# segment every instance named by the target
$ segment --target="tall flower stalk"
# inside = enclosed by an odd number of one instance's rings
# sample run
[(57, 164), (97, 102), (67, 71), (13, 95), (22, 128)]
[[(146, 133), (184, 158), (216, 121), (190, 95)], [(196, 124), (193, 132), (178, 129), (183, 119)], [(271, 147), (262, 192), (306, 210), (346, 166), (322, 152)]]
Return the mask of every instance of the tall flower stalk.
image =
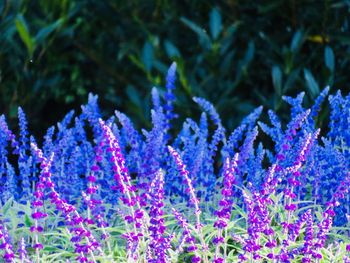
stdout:
[[(64, 216), (66, 225), (69, 226), (69, 230), (73, 235), (71, 240), (75, 246), (75, 251), (78, 255), (76, 259), (81, 263), (87, 262), (88, 260), (87, 255), (91, 256), (92, 262), (97, 262), (95, 258), (94, 251), (97, 250), (101, 254), (103, 254), (99, 244), (88, 229), (83, 225), (84, 219), (82, 216), (81, 217), (74, 206), (69, 204), (61, 198), (59, 194), (55, 191), (55, 185), (51, 179), (50, 164), (50, 160), (52, 163), (53, 153), (48, 161), (43, 155), (42, 151), (36, 146), (33, 142), (31, 145), (35, 155), (41, 164), (42, 171), (40, 175), (39, 182), (43, 186), (40, 190), (39, 195), (43, 197), (43, 189), (47, 189), (51, 190), (49, 195), (51, 203), (55, 205), (57, 210), (61, 212)], [(37, 242), (34, 248), (38, 250), (43, 248), (41, 243)], [(84, 241), (82, 244), (80, 243), (83, 239)], [(40, 214), (40, 218), (42, 217)]]
[(224, 177), (223, 188), (221, 192), (223, 198), (219, 202), (220, 209), (216, 211), (216, 215), (218, 218), (216, 222), (214, 223), (214, 227), (216, 227), (218, 232), (216, 237), (214, 238), (213, 243), (216, 244), (216, 247), (214, 259), (213, 263), (220, 263), (225, 261), (224, 257), (220, 257), (220, 245), (224, 243), (224, 256), (226, 255), (227, 251), (227, 243), (224, 238), (223, 233), (227, 231), (227, 225), (230, 220), (231, 216), (232, 207), (233, 201), (232, 202), (233, 192), (233, 186), (235, 182), (235, 169), (237, 169), (239, 155), (240, 154), (236, 153), (231, 162), (229, 158), (226, 158), (224, 165), (224, 171), (223, 175)]
[(86, 220), (87, 224), (93, 224), (95, 221), (98, 228), (99, 227), (102, 232), (101, 239), (104, 240), (107, 246), (110, 255), (112, 249), (109, 240), (110, 236), (106, 230), (108, 223), (104, 219), (104, 213), (105, 208), (103, 204), (103, 200), (96, 197), (96, 193), (98, 189), (98, 185), (96, 185), (96, 173), (100, 172), (101, 170), (98, 164), (102, 159), (102, 149), (104, 145), (103, 141), (99, 141), (98, 147), (96, 147), (94, 164), (91, 167), (91, 171), (87, 178), (88, 183), (86, 191), (82, 191), (82, 196), (84, 201), (87, 206), (87, 216)]
[(114, 178), (117, 185), (114, 189), (119, 191), (123, 194), (120, 198), (123, 204), (127, 206), (130, 210), (130, 215), (127, 215), (123, 218), (130, 224), (132, 224), (133, 230), (123, 234), (123, 237), (127, 239), (128, 256), (129, 260), (134, 261), (138, 260), (138, 251), (140, 239), (144, 240), (146, 233), (143, 217), (144, 213), (140, 205), (140, 197), (136, 193), (136, 187), (131, 184), (131, 179), (126, 166), (125, 165), (125, 160), (118, 141), (109, 126), (105, 122), (100, 119), (99, 121), (102, 129), (105, 142), (107, 146), (107, 150), (111, 156), (112, 169), (114, 174)]
[(184, 243), (188, 244), (187, 251), (193, 253), (195, 255), (191, 258), (191, 262), (195, 263), (200, 262), (201, 262), (201, 258), (198, 251), (198, 247), (195, 242), (196, 241), (189, 226), (187, 221), (186, 220), (181, 214), (180, 212), (173, 208), (172, 207), (172, 211), (175, 217), (175, 218), (179, 224), (183, 229), (183, 231), (181, 239), (177, 252), (182, 252), (182, 247)]
[(0, 245), (0, 249), (4, 250), (4, 253), (3, 258), (6, 263), (15, 263), (15, 256), (12, 245), (9, 240), (9, 237), (6, 229), (2, 223), (0, 226), (0, 240), (1, 244)]
[(150, 242), (148, 248), (149, 251), (148, 256), (148, 262), (153, 263), (164, 263), (169, 262), (167, 252), (170, 247), (170, 238), (164, 236), (166, 228), (164, 224), (164, 214), (163, 210), (164, 202), (163, 203), (164, 195), (164, 178), (163, 171), (159, 170), (156, 175), (150, 186), (150, 200), (151, 204), (149, 213), (150, 219), (149, 225), (150, 238)]
[(186, 191), (189, 193), (190, 197), (190, 203), (194, 205), (195, 210), (196, 222), (196, 231), (198, 235), (201, 242), (204, 257), (203, 259), (205, 263), (208, 262), (207, 252), (208, 248), (207, 243), (206, 245), (202, 231), (203, 224), (202, 226), (200, 218), (201, 212), (201, 210), (199, 206), (199, 201), (197, 197), (190, 178), (189, 177), (189, 173), (186, 168), (186, 165), (184, 164), (183, 163), (179, 153), (170, 146), (168, 146), (168, 149), (171, 155), (174, 159), (176, 163), (177, 167), (187, 186), (188, 187)]
[[(260, 137), (256, 124), (262, 108), (255, 109), (228, 138), (214, 105), (201, 98), (193, 98), (203, 110), (200, 120), (186, 119), (179, 134), (175, 135), (170, 122), (178, 116), (174, 113), (176, 64), (172, 64), (167, 75), (165, 93), (154, 88), (152, 92), (153, 108), (151, 112), (153, 129), (138, 131), (127, 116), (119, 112), (104, 122), (97, 104), (97, 96), (90, 95), (88, 105), (82, 107), (83, 111), (78, 117), (73, 110), (57, 125), (57, 131), (51, 127), (44, 138), (43, 151), (38, 148), (34, 138), (28, 134), (27, 122), (23, 111), (19, 109), (19, 124), (18, 135), (10, 130), (3, 115), (0, 116), (0, 253), (3, 262), (40, 262), (60, 256), (65, 262), (94, 263), (100, 262), (157, 263), (182, 261), (224, 263), (244, 261), (281, 263), (298, 262), (306, 263), (327, 261), (325, 250), (329, 260), (349, 262), (350, 245), (334, 242), (327, 248), (329, 242), (341, 235), (334, 235), (328, 240), (332, 230), (338, 233), (344, 228), (333, 229), (333, 225), (344, 226), (350, 222), (345, 219), (349, 215), (350, 161), (350, 95), (345, 97), (339, 92), (330, 98), (331, 113), (329, 131), (319, 142), (315, 118), (328, 92), (328, 87), (320, 94), (311, 110), (305, 110), (302, 105), (304, 93), (299, 94), (296, 98), (283, 97), (291, 106), (291, 120), (285, 127), (274, 111), (268, 111), (271, 126), (259, 122), (260, 129), (272, 138), (274, 152), (261, 142), (255, 147)], [(314, 213), (310, 200), (317, 206), (324, 206), (323, 215)], [(181, 213), (192, 213), (193, 226)], [(31, 209), (26, 205), (28, 197), (32, 198)], [(30, 242), (32, 247), (26, 251), (25, 240)], [(166, 207), (166, 199), (173, 207)], [(183, 204), (177, 200), (189, 200)], [(125, 243), (126, 250), (119, 249)], [(168, 216), (171, 209), (174, 217)], [(92, 130), (85, 126), (89, 122)], [(218, 200), (217, 207), (211, 205)], [(31, 233), (27, 236), (28, 225)]]

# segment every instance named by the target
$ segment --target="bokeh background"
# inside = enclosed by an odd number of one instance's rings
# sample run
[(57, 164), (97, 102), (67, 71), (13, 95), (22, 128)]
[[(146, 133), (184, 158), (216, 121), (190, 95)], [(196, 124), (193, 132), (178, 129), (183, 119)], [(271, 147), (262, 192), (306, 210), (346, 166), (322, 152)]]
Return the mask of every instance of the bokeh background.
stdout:
[(331, 93), (338, 89), (349, 91), (350, 29), (350, 1), (306, 0), (254, 0), (203, 1), (199, 0), (183, 1), (156, 0), (152, 1), (132, 0), (127, 1), (111, 0), (0, 0), (0, 109), (15, 126), (18, 106), (22, 106), (30, 121), (29, 127), (34, 134), (42, 135), (49, 126), (57, 122), (71, 109), (80, 110), (80, 105), (86, 102), (89, 92), (99, 95), (101, 107), (105, 114), (112, 114), (116, 108), (130, 115), (138, 127), (149, 127), (150, 92), (153, 85), (164, 91), (164, 75), (172, 61), (177, 61), (178, 71), (176, 111), (188, 116), (195, 116), (199, 109), (192, 101), (192, 96), (201, 96), (213, 102), (223, 119), (226, 126), (231, 129), (248, 113), (259, 105), (276, 110), (282, 116), (287, 116), (288, 108), (282, 100), (283, 95), (292, 96), (305, 90), (305, 107), (313, 100), (326, 85), (331, 85)]

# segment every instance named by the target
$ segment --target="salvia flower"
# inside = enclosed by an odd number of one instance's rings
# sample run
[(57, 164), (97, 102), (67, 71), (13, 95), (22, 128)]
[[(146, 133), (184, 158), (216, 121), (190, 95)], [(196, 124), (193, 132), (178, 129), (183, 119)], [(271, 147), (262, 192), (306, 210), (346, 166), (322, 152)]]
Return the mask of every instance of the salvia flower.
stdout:
[(215, 257), (214, 261), (218, 263), (222, 262), (224, 259), (219, 254), (220, 244), (225, 243), (224, 250), (224, 256), (226, 253), (227, 248), (225, 242), (224, 242), (223, 231), (226, 227), (231, 217), (233, 189), (233, 186), (235, 182), (235, 169), (237, 169), (239, 155), (237, 152), (231, 162), (229, 158), (225, 160), (223, 176), (224, 176), (223, 188), (221, 192), (223, 198), (219, 202), (220, 209), (215, 212), (218, 218), (214, 224), (214, 226), (218, 229), (218, 233), (212, 242), (216, 244)]
[(125, 165), (125, 160), (118, 142), (110, 127), (106, 125), (104, 121), (100, 120), (100, 124), (103, 131), (104, 137), (106, 142), (108, 146), (108, 150), (111, 154), (111, 160), (113, 164), (114, 178), (117, 183), (118, 183), (118, 187), (120, 191), (128, 196), (128, 200), (125, 204), (133, 207), (133, 201), (131, 197), (132, 193), (134, 192), (131, 187), (130, 180), (130, 176), (129, 176), (127, 167)]
[[(182, 246), (182, 243), (184, 243), (188, 244), (187, 250), (194, 253), (194, 255), (191, 260), (193, 262), (201, 262), (201, 258), (198, 253), (198, 247), (195, 242), (196, 242), (196, 240), (192, 234), (192, 232), (190, 228), (189, 227), (187, 220), (182, 216), (180, 212), (173, 208), (172, 207), (172, 211), (175, 217), (175, 218), (179, 224), (183, 229), (182, 237), (182, 241), (179, 246)], [(179, 247), (178, 249), (181, 253), (182, 248), (183, 247)]]
[[(96, 222), (96, 224), (102, 231), (102, 236), (101, 234), (102, 239), (107, 241), (106, 242), (110, 252), (111, 251), (110, 244), (108, 241), (109, 235), (106, 231), (108, 224), (104, 219), (104, 214), (105, 208), (102, 200), (97, 197), (98, 185), (95, 184), (97, 180), (95, 175), (101, 171), (99, 163), (102, 158), (101, 153), (102, 153), (102, 149), (104, 145), (103, 141), (101, 141), (96, 148), (95, 160), (90, 170), (91, 170), (90, 174), (86, 177), (88, 182), (86, 192), (83, 191), (82, 194), (83, 199), (88, 208), (87, 216), (86, 221), (89, 224)], [(91, 212), (93, 219), (89, 216)]]
[(195, 97), (192, 99), (204, 110), (208, 113), (211, 119), (217, 127), (222, 126), (221, 119), (215, 108), (210, 102), (203, 98)]
[(173, 62), (168, 70), (166, 77), (166, 92), (164, 96), (164, 99), (166, 103), (164, 106), (165, 112), (166, 125), (166, 129), (172, 128), (170, 123), (172, 119), (177, 118), (177, 113), (176, 115), (173, 111), (173, 104), (175, 100), (174, 89), (175, 89), (176, 71), (176, 64), (177, 63)]
[(19, 259), (20, 259), (22, 263), (26, 262), (27, 263), (31, 262), (28, 257), (27, 249), (26, 248), (25, 239), (22, 237), (20, 241), (20, 243), (18, 249)]
[[(127, 168), (125, 164), (125, 160), (123, 155), (118, 141), (113, 133), (111, 129), (105, 122), (100, 119), (100, 124), (102, 129), (105, 142), (107, 146), (107, 150), (110, 154), (111, 158), (112, 168), (113, 169), (115, 182), (118, 184), (116, 188), (123, 194), (120, 198), (123, 204), (130, 208), (130, 215), (128, 215), (124, 218), (128, 223), (133, 225), (132, 232), (126, 233), (125, 232), (124, 236), (128, 241), (128, 258), (134, 258), (133, 254), (136, 254), (132, 251), (137, 250), (139, 237), (145, 237), (145, 232), (143, 220), (143, 213), (141, 209), (140, 201), (140, 197), (136, 193), (136, 187), (131, 184), (131, 179)], [(135, 211), (135, 207), (137, 208)]]
[(186, 168), (186, 165), (184, 164), (183, 163), (179, 153), (170, 146), (168, 146), (168, 149), (175, 161), (181, 176), (183, 176), (185, 182), (187, 186), (186, 192), (188, 192), (191, 198), (190, 201), (194, 206), (195, 208), (195, 214), (197, 218), (197, 228), (201, 228), (200, 218), (201, 210), (199, 206), (199, 202), (192, 184), (192, 180), (189, 177), (189, 173)]
[[(36, 192), (38, 197), (43, 198), (45, 189), (50, 189), (49, 197), (51, 203), (55, 205), (56, 209), (64, 215), (66, 224), (69, 228), (69, 230), (73, 236), (71, 240), (75, 247), (75, 251), (78, 255), (76, 259), (80, 262), (85, 262), (88, 254), (94, 261), (95, 259), (94, 251), (98, 251), (101, 255), (103, 252), (91, 233), (83, 224), (84, 219), (77, 211), (76, 207), (67, 203), (66, 201), (62, 199), (55, 189), (55, 184), (52, 182), (50, 169), (54, 154), (51, 154), (51, 158), (49, 160), (44, 156), (42, 151), (38, 148), (36, 144), (32, 143), (31, 146), (34, 153), (40, 164), (41, 169), (42, 169), (37, 186), (40, 185), (40, 190)], [(35, 212), (32, 215), (33, 219), (37, 219), (48, 216), (39, 211), (35, 211), (37, 205), (42, 206), (41, 200), (36, 200), (39, 202), (35, 205), (33, 204)], [(34, 248), (39, 259), (39, 250), (43, 249), (43, 245), (38, 240), (38, 235), (35, 233), (35, 241)], [(40, 232), (37, 224), (36, 223), (34, 231)]]
[[(176, 63), (167, 72), (165, 93), (152, 89), (151, 129), (138, 131), (127, 116), (118, 111), (104, 122), (97, 104), (97, 96), (89, 94), (89, 103), (82, 107), (82, 113), (77, 116), (74, 111), (69, 112), (57, 126), (50, 128), (44, 138), (43, 151), (38, 148), (33, 136), (29, 135), (27, 120), (22, 109), (18, 109), (19, 129), (18, 139), (8, 126), (4, 116), (0, 115), (0, 198), (1, 204), (0, 245), (2, 262), (38, 262), (54, 256), (45, 242), (49, 240), (47, 230), (68, 237), (71, 244), (63, 247), (61, 242), (50, 244), (59, 250), (68, 249), (63, 261), (96, 263), (101, 261), (150, 262), (158, 263), (174, 261), (211, 262), (217, 263), (245, 261), (256, 262), (320, 262), (327, 250), (330, 260), (350, 262), (350, 246), (333, 240), (341, 235), (332, 235), (332, 239), (328, 239), (332, 231), (341, 231), (346, 228), (334, 229), (333, 225), (345, 226), (350, 220), (345, 220), (350, 210), (348, 193), (350, 186), (350, 95), (343, 96), (341, 92), (329, 97), (330, 107), (329, 132), (319, 141), (315, 118), (329, 91), (329, 86), (323, 90), (310, 110), (302, 108), (304, 92), (295, 98), (283, 97), (291, 106), (291, 121), (285, 126), (274, 111), (268, 111), (270, 125), (258, 122), (260, 127), (272, 140), (273, 144), (268, 146), (256, 141), (260, 138), (256, 124), (263, 107), (255, 108), (228, 137), (213, 104), (201, 98), (194, 98), (203, 111), (199, 120), (186, 118), (179, 134), (169, 134), (172, 120), (177, 116), (174, 111)], [(173, 211), (178, 226), (168, 219), (169, 210), (166, 200), (174, 207), (181, 207), (193, 224), (189, 223), (177, 210)], [(325, 207), (319, 221), (313, 210), (312, 206)], [(127, 244), (125, 253), (112, 249), (112, 245)], [(11, 226), (9, 233), (22, 234), (10, 239), (5, 226)], [(29, 225), (29, 236), (21, 227)], [(26, 250), (25, 240), (30, 242), (31, 249)], [(29, 199), (32, 207), (28, 212), (26, 203)], [(115, 220), (115, 214), (119, 214), (122, 220)], [(215, 126), (209, 125), (207, 115)], [(12, 248), (12, 241), (19, 245)]]
[(150, 236), (150, 242), (149, 246), (150, 252), (148, 255), (148, 262), (153, 263), (169, 262), (167, 251), (170, 247), (170, 239), (164, 236), (165, 228), (163, 214), (164, 214), (163, 210), (164, 202), (163, 204), (164, 194), (164, 178), (163, 171), (159, 170), (151, 184), (150, 191), (150, 202), (151, 202), (149, 214), (150, 218), (150, 224), (149, 228)]
[(303, 218), (305, 220), (306, 224), (305, 232), (304, 237), (304, 243), (303, 247), (301, 251), (303, 255), (302, 263), (303, 262), (311, 262), (311, 257), (314, 253), (313, 246), (313, 220), (311, 212), (311, 210), (309, 210), (304, 214), (305, 219)]
[(12, 245), (10, 242), (9, 237), (7, 231), (7, 230), (1, 223), (0, 228), (0, 243), (1, 241), (0, 247), (4, 252), (3, 257), (4, 261), (10, 263), (10, 262), (13, 263), (15, 262), (15, 256)]
[(186, 165), (184, 164), (183, 163), (179, 153), (170, 146), (168, 146), (168, 149), (171, 155), (174, 159), (176, 163), (177, 167), (187, 186), (187, 190), (190, 196), (190, 202), (194, 205), (195, 209), (196, 221), (196, 229), (201, 241), (202, 247), (202, 248), (205, 252), (207, 249), (207, 245), (204, 240), (202, 232), (202, 225), (200, 220), (201, 210), (199, 206), (199, 201), (197, 197), (190, 178), (189, 177), (189, 173), (186, 168)]

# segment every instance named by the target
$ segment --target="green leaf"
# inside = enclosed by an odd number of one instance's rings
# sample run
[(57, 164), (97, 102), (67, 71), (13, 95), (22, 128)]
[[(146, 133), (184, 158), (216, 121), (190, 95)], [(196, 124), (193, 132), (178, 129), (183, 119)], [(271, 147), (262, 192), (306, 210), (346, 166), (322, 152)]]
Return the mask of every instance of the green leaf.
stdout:
[(36, 34), (35, 39), (38, 44), (42, 43), (49, 35), (62, 25), (64, 20), (61, 18), (59, 19), (53, 23), (39, 30), (40, 31)]
[(261, 14), (265, 15), (269, 12), (273, 12), (274, 10), (279, 9), (284, 2), (282, 1), (284, 0), (278, 0), (276, 1), (268, 1), (268, 3), (260, 5), (258, 5), (258, 12)]
[(279, 66), (273, 66), (271, 74), (272, 74), (272, 79), (274, 88), (278, 96), (281, 96), (282, 94), (282, 72)]
[(233, 57), (235, 56), (236, 52), (237, 51), (233, 49), (225, 55), (221, 63), (220, 68), (220, 72), (223, 74), (229, 74), (230, 70), (232, 70), (232, 62), (234, 61)]
[(33, 225), (33, 223), (30, 218), (26, 213), (24, 216), (24, 223), (26, 227), (29, 227)]
[(25, 45), (27, 49), (29, 55), (31, 58), (34, 52), (35, 44), (34, 38), (33, 40), (30, 35), (29, 30), (26, 23), (24, 18), (22, 15), (18, 15), (15, 21), (15, 23), (16, 27), (21, 39)]
[(132, 102), (133, 103), (140, 108), (142, 107), (142, 102), (141, 97), (138, 91), (132, 85), (128, 85), (126, 91), (127, 95)]
[(293, 53), (296, 53), (298, 51), (302, 44), (303, 40), (303, 34), (301, 30), (298, 30), (294, 35), (292, 39), (291, 45), (290, 48)]
[(240, 22), (237, 22), (233, 24), (229, 26), (229, 27), (225, 32), (225, 34), (223, 38), (220, 42), (220, 54), (223, 55), (228, 51), (230, 50), (231, 52), (232, 48), (231, 50), (230, 48), (234, 40), (235, 32), (236, 32), (238, 27), (240, 24)]
[(304, 69), (304, 76), (306, 81), (307, 87), (312, 97), (316, 97), (320, 92), (320, 89), (318, 84), (314, 78), (312, 74), (308, 69)]
[(8, 210), (10, 209), (13, 204), (13, 197), (12, 197), (3, 205), (2, 209), (2, 213), (3, 215), (7, 214)]
[(255, 46), (253, 41), (250, 41), (248, 45), (248, 47), (244, 57), (242, 61), (243, 66), (245, 66), (251, 62), (254, 56), (255, 50)]
[[(250, 41), (248, 45), (248, 47), (243, 58), (243, 59), (240, 60), (238, 64), (238, 69), (236, 73), (235, 79), (235, 83), (237, 84), (241, 81), (242, 77), (242, 76), (247, 75), (247, 70), (249, 63), (250, 63), (254, 56), (255, 50), (255, 46), (253, 41)], [(224, 94), (226, 94), (223, 96), (227, 96), (229, 94), (225, 92)]]
[(154, 50), (152, 44), (148, 41), (144, 44), (142, 54), (142, 61), (144, 65), (146, 70), (149, 71), (152, 69), (154, 54)]
[(284, 85), (283, 92), (284, 94), (292, 88), (299, 77), (300, 71), (300, 69), (296, 69), (294, 70), (288, 75), (287, 80), (286, 80)]
[(69, 94), (64, 97), (66, 98), (64, 98), (66, 103), (69, 104), (67, 103), (71, 103), (75, 100), (75, 96), (71, 94)]
[(217, 39), (222, 30), (222, 18), (218, 8), (213, 8), (211, 12), (210, 13), (210, 17), (209, 26), (211, 35), (213, 39)]
[(165, 40), (164, 45), (165, 50), (169, 58), (170, 56), (170, 58), (177, 57), (181, 57), (180, 51), (178, 49), (171, 41)]
[(182, 17), (181, 16), (180, 20), (193, 31), (196, 33), (199, 39), (201, 46), (205, 49), (211, 49), (211, 41), (208, 35), (205, 30), (200, 27), (191, 21), (186, 18)]
[(324, 55), (325, 63), (328, 69), (332, 72), (334, 72), (335, 64), (335, 59), (333, 49), (328, 46), (326, 46), (324, 53)]

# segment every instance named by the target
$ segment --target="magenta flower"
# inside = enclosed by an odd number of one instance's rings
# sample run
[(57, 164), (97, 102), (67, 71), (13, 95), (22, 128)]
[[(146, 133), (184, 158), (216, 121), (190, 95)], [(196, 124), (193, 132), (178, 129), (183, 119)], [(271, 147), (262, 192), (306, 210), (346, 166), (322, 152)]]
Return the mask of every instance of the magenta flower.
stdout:
[(26, 246), (24, 238), (22, 236), (19, 246), (18, 250), (19, 256), (19, 260), (20, 258), (21, 262), (30, 262), (26, 248)]
[[(79, 262), (85, 262), (84, 257), (80, 257), (82, 252), (86, 255), (90, 255), (94, 260), (94, 251), (97, 250), (100, 254), (104, 254), (103, 253), (99, 245), (89, 231), (83, 226), (84, 218), (79, 215), (76, 208), (60, 198), (60, 195), (56, 191), (53, 183), (51, 180), (51, 175), (50, 168), (52, 163), (53, 157), (53, 153), (48, 161), (44, 156), (42, 152), (33, 142), (31, 146), (37, 158), (40, 162), (40, 166), (42, 170), (39, 178), (39, 182), (36, 187), (40, 189), (36, 191), (42, 193), (37, 196), (43, 196), (43, 191), (46, 189), (50, 190), (50, 194), (48, 195), (52, 204), (55, 204), (57, 210), (61, 211), (64, 217), (65, 217), (66, 225), (69, 226), (69, 230), (73, 235), (71, 240), (75, 246), (75, 252), (78, 254)], [(34, 207), (34, 217), (37, 223), (37, 219), (43, 217), (42, 213), (38, 213), (37, 209), (37, 205), (39, 205), (41, 200), (37, 201)], [(36, 232), (35, 237), (35, 243), (33, 247), (37, 252), (41, 249), (43, 249), (43, 245), (38, 241), (38, 236)], [(38, 231), (39, 227), (36, 222), (34, 231)], [(80, 245), (80, 243), (84, 238), (84, 243)]]
[[(215, 254), (214, 258), (214, 262), (219, 263), (223, 262), (224, 258), (219, 256), (220, 247), (219, 245), (224, 242), (223, 234), (223, 230), (226, 228), (229, 221), (231, 217), (233, 191), (232, 189), (235, 182), (235, 174), (238, 164), (239, 155), (237, 152), (231, 162), (228, 157), (224, 164), (224, 172), (223, 174), (224, 178), (223, 182), (224, 186), (221, 192), (222, 194), (222, 198), (219, 202), (220, 209), (215, 212), (218, 218), (215, 222), (213, 226), (217, 228), (218, 232), (217, 236), (213, 240), (213, 242), (216, 246)], [(224, 256), (226, 253), (227, 247), (225, 242), (224, 249)]]
[[(194, 204), (195, 209), (196, 223), (196, 229), (198, 234), (201, 241), (202, 248), (206, 258), (206, 252), (208, 248), (207, 244), (205, 243), (204, 238), (202, 232), (202, 225), (200, 221), (201, 210), (200, 209), (199, 205), (199, 201), (197, 197), (190, 178), (189, 177), (189, 173), (186, 168), (186, 166), (183, 162), (178, 152), (175, 150), (170, 146), (168, 146), (168, 151), (169, 149), (170, 154), (174, 159), (176, 163), (178, 169), (181, 175), (183, 176), (185, 183), (187, 186), (186, 192), (188, 192), (190, 196), (190, 203)], [(207, 261), (206, 259), (203, 260)]]
[(190, 202), (194, 205), (195, 209), (195, 214), (197, 218), (197, 228), (201, 228), (200, 219), (201, 209), (200, 211), (199, 205), (199, 201), (195, 193), (195, 191), (192, 184), (192, 180), (189, 177), (189, 173), (186, 168), (186, 166), (182, 161), (180, 156), (179, 153), (170, 146), (168, 146), (168, 149), (170, 153), (174, 159), (177, 165), (179, 171), (181, 175), (182, 175), (187, 186), (186, 192), (188, 192), (190, 196)]
[[(123, 155), (118, 141), (112, 131), (110, 127), (106, 125), (104, 121), (100, 119), (99, 121), (103, 132), (104, 141), (107, 147), (107, 151), (111, 156), (110, 160), (112, 164), (112, 169), (114, 173), (114, 178), (117, 185), (114, 189), (118, 189), (123, 195), (119, 198), (130, 210), (130, 214), (125, 219), (129, 224), (133, 224), (133, 232), (126, 233), (122, 236), (127, 239), (127, 244), (128, 258), (134, 258), (137, 253), (134, 253), (138, 247), (139, 238), (146, 236), (143, 221), (143, 213), (141, 212), (140, 197), (136, 194), (137, 188), (131, 184), (131, 179), (127, 168), (125, 164), (125, 160)], [(136, 205), (136, 211), (134, 210)]]
[(0, 240), (1, 244), (0, 245), (0, 249), (2, 249), (4, 251), (3, 258), (7, 263), (14, 263), (15, 261), (15, 256), (12, 245), (11, 245), (7, 231), (5, 227), (1, 224), (0, 227)]
[[(179, 224), (183, 229), (182, 238), (183, 242), (188, 244), (187, 251), (190, 252), (194, 252), (194, 255), (191, 260), (193, 261), (191, 262), (199, 262), (201, 261), (201, 257), (199, 255), (197, 251), (198, 249), (198, 247), (195, 242), (196, 240), (193, 236), (186, 220), (176, 209), (172, 208), (173, 213), (175, 217), (175, 218)], [(177, 249), (180, 251), (183, 249), (180, 247)], [(179, 243), (182, 244), (182, 242)]]
[[(107, 233), (105, 228), (109, 225), (104, 219), (104, 215), (103, 212), (105, 209), (103, 205), (103, 201), (93, 196), (97, 191), (99, 187), (95, 184), (96, 178), (95, 174), (100, 171), (99, 161), (100, 163), (102, 159), (102, 153), (103, 153), (102, 149), (104, 145), (103, 141), (101, 141), (96, 148), (95, 153), (95, 163), (91, 167), (91, 173), (87, 176), (88, 186), (86, 192), (82, 192), (83, 199), (89, 210), (88, 213), (88, 218), (84, 219), (87, 224), (92, 224), (95, 222), (98, 227), (101, 228), (102, 233), (101, 236), (102, 240), (106, 240), (107, 245), (110, 252), (111, 250), (110, 244), (107, 240), (109, 238), (109, 234)], [(90, 218), (90, 211), (93, 218), (94, 219)]]
[[(160, 169), (156, 175), (150, 186), (150, 200), (151, 204), (149, 213), (150, 219), (150, 224), (149, 228), (150, 236), (150, 240), (148, 258), (148, 262), (152, 263), (165, 262), (169, 262), (168, 256), (165, 254), (170, 247), (170, 237), (164, 237), (164, 233), (166, 228), (164, 224), (163, 211), (162, 209), (164, 205), (163, 201), (164, 197), (164, 178), (163, 173)], [(139, 216), (142, 218), (142, 215)]]

